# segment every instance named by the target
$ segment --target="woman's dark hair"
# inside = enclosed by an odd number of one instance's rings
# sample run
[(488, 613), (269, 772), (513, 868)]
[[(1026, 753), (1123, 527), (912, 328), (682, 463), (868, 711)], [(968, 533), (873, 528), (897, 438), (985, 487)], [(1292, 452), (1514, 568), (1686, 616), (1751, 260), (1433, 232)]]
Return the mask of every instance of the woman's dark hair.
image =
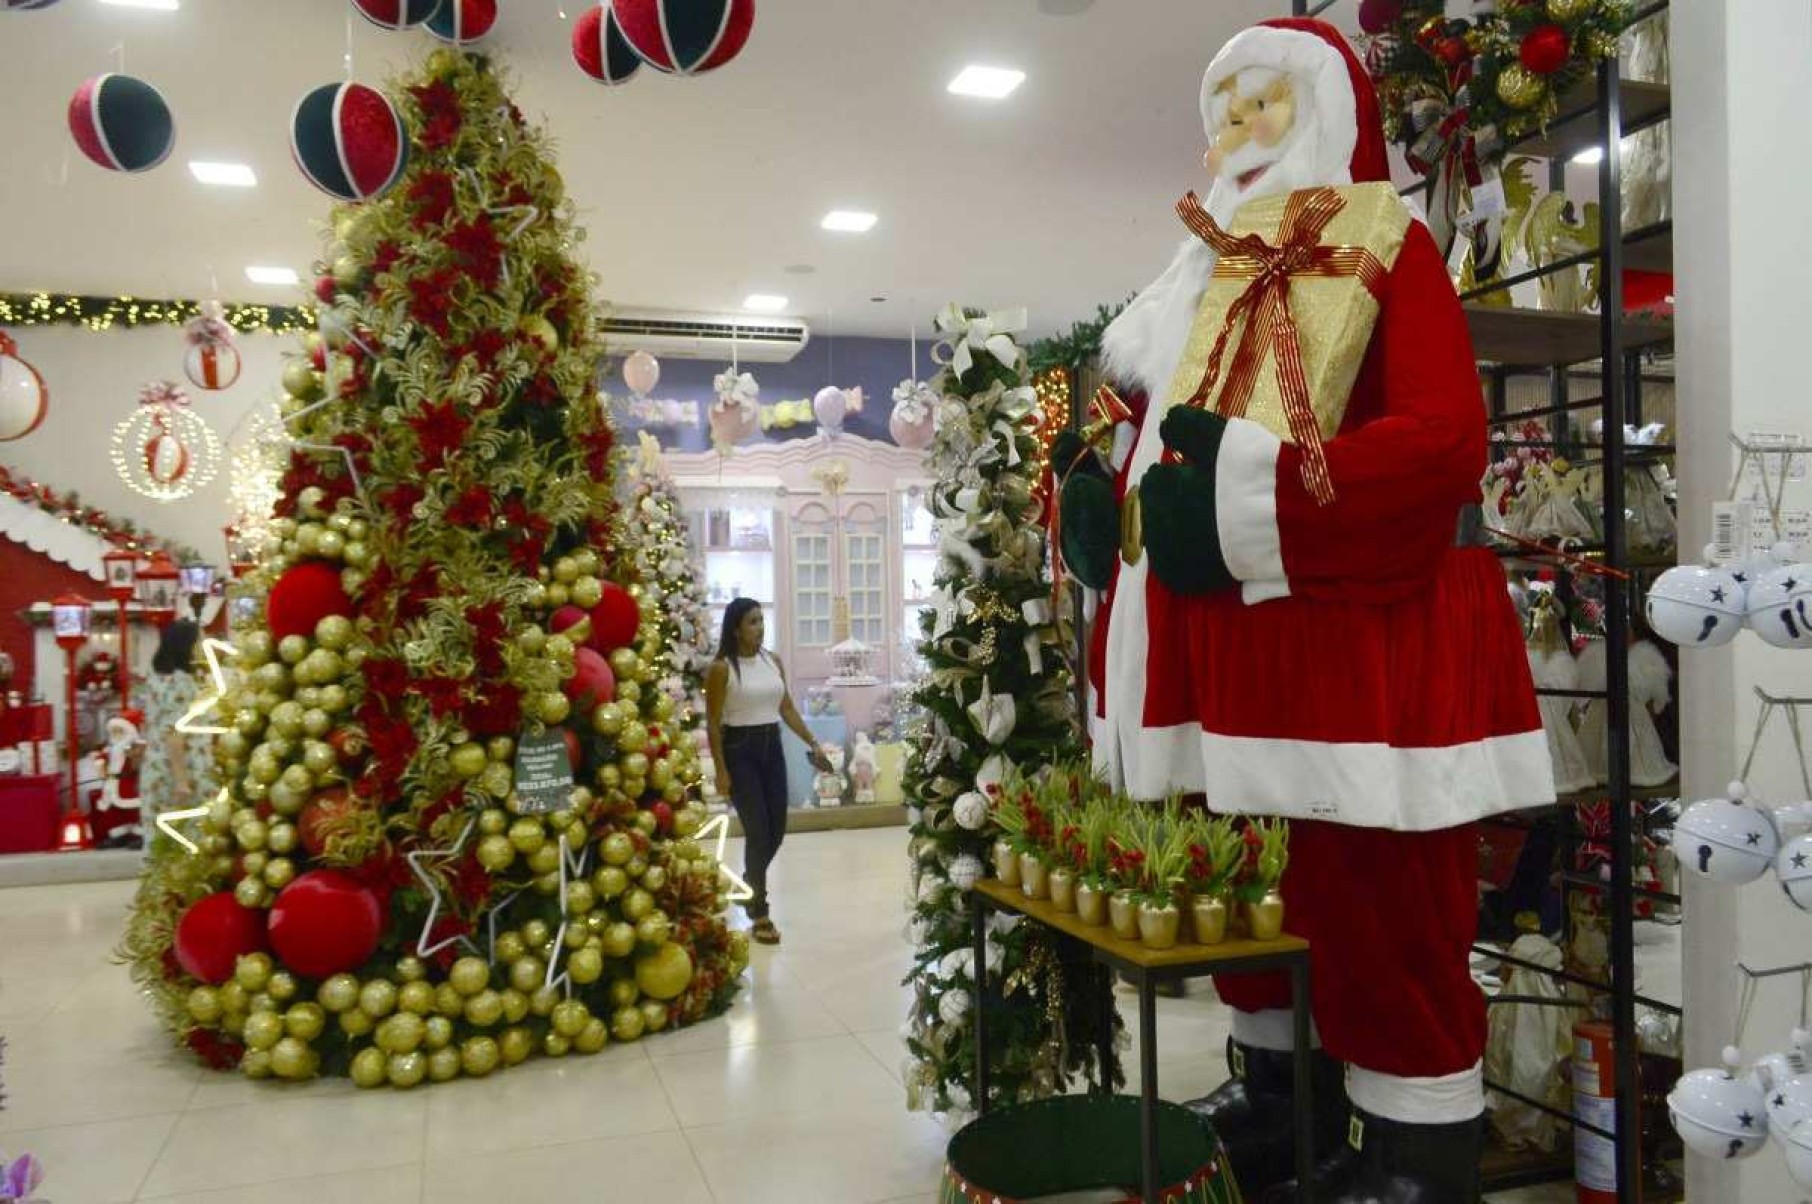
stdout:
[(153, 670), (160, 674), (169, 674), (181, 671), (186, 671), (190, 668), (195, 647), (200, 635), (200, 628), (194, 620), (180, 619), (171, 623), (164, 631), (153, 660)]
[(718, 649), (716, 655), (727, 662), (740, 681), (740, 668), (738, 663), (739, 647), (737, 632), (747, 615), (760, 609), (760, 602), (746, 597), (739, 597), (732, 600), (725, 610)]

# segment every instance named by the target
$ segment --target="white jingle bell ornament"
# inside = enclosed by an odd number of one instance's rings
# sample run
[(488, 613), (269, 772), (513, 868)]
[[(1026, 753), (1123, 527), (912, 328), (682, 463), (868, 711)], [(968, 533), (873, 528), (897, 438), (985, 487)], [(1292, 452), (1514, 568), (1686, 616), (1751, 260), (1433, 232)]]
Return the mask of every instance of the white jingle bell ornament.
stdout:
[(1746, 595), (1746, 625), (1769, 645), (1785, 648), (1812, 648), (1812, 564), (1799, 563), (1771, 569), (1752, 581)]
[(983, 874), (983, 866), (980, 859), (971, 854), (961, 854), (952, 860), (948, 869), (948, 875), (951, 883), (961, 890), (970, 891)]
[(1786, 1160), (1790, 1176), (1801, 1187), (1812, 1188), (1812, 1120), (1800, 1120), (1791, 1127), (1785, 1137)]
[(1775, 871), (1784, 892), (1793, 903), (1803, 911), (1812, 912), (1812, 834), (1803, 834), (1785, 843), (1781, 848), (1775, 860)]
[(1784, 1141), (1792, 1126), (1801, 1120), (1812, 1119), (1812, 1074), (1808, 1073), (1806, 1057), (1807, 1031), (1797, 1028), (1792, 1035), (1791, 1049), (1769, 1055), (1757, 1063), (1749, 1075), (1750, 1082), (1763, 1092), (1769, 1116), (1770, 1132), (1779, 1140)]
[(957, 797), (953, 804), (953, 814), (959, 826), (972, 831), (981, 829), (988, 821), (990, 810), (987, 797), (979, 791), (969, 791)]
[(1674, 853), (1687, 869), (1717, 881), (1741, 885), (1757, 880), (1774, 861), (1780, 842), (1772, 816), (1763, 809), (1745, 805), (1746, 787), (1740, 782), (1731, 782), (1727, 789), (1728, 798), (1701, 800), (1688, 807), (1675, 826), (1673, 840)]
[(1717, 647), (1733, 640), (1741, 629), (1746, 612), (1744, 587), (1733, 574), (1723, 569), (1684, 564), (1667, 570), (1651, 586), (1645, 604), (1649, 624), (1661, 638), (1685, 648)]
[(939, 1014), (946, 1023), (953, 1025), (960, 1025), (965, 1021), (974, 1004), (968, 991), (957, 989), (952, 989), (944, 993), (939, 1002)]
[(1735, 1071), (1740, 1064), (1740, 1053), (1734, 1046), (1724, 1049), (1724, 1068), (1695, 1070), (1683, 1076), (1666, 1098), (1674, 1127), (1689, 1149), (1703, 1156), (1718, 1159), (1745, 1158), (1755, 1153), (1766, 1141), (1769, 1123), (1765, 1099), (1754, 1084), (1736, 1078)]

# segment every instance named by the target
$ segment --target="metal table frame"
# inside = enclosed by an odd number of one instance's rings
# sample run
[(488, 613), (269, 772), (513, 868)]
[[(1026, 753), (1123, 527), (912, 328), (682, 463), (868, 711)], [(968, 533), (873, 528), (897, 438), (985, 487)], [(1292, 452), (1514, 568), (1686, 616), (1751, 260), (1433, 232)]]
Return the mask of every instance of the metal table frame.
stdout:
[[(974, 1010), (977, 1050), (976, 1109), (982, 1115), (990, 1109), (985, 994), (987, 979), (987, 923), (990, 910), (1016, 914), (1081, 941), (1088, 948), (1095, 971), (1099, 1020), (1098, 1055), (1102, 1073), (1101, 1092), (1112, 1091), (1105, 1072), (1113, 1055), (1114, 974), (1124, 974), (1138, 990), (1141, 1069), (1141, 1146), (1142, 1196), (1146, 1204), (1158, 1204), (1156, 986), (1214, 974), (1235, 974), (1287, 970), (1291, 975), (1294, 1042), (1299, 1051), (1311, 1048), (1310, 971), (1308, 943), (1288, 936), (1276, 942), (1239, 941), (1217, 946), (1185, 945), (1160, 953), (1117, 938), (1107, 926), (1083, 926), (1075, 916), (1057, 912), (1047, 903), (1030, 900), (995, 880), (982, 880), (972, 891), (972, 933), (977, 1001)], [(1314, 1160), (1313, 1108), (1310, 1057), (1294, 1059), (1296, 1177), (1299, 1184), (1311, 1183)]]

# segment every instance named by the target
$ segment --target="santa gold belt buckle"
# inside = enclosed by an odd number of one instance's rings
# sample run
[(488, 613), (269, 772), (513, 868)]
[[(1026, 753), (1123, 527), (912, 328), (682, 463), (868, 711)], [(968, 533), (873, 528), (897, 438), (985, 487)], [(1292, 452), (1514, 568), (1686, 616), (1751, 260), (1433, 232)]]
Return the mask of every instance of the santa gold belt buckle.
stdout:
[(1123, 561), (1129, 565), (1136, 564), (1141, 558), (1143, 549), (1142, 532), (1142, 511), (1139, 487), (1133, 486), (1127, 493), (1121, 507), (1120, 553)]

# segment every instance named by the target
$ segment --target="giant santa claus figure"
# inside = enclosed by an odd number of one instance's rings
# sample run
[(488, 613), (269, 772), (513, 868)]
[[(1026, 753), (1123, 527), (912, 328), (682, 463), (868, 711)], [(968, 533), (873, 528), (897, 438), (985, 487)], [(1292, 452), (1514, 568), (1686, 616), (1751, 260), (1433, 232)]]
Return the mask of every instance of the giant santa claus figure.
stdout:
[[(1469, 975), (1468, 950), (1476, 932), (1477, 819), (1553, 799), (1549, 759), (1514, 610), (1496, 556), (1467, 542), (1486, 458), (1485, 415), (1466, 321), (1434, 241), (1391, 190), (1375, 91), (1339, 33), (1315, 20), (1273, 20), (1238, 34), (1212, 62), (1201, 89), (1212, 191), (1177, 206), (1189, 233), (1171, 265), (1105, 332), (1104, 363), (1124, 405), (1111, 462), (1104, 467), (1072, 437), (1057, 447), (1064, 552), (1079, 579), (1109, 591), (1093, 636), (1096, 763), (1136, 798), (1197, 793), (1217, 812), (1289, 817), (1292, 857), (1283, 885), (1289, 928), (1312, 941), (1312, 1007), (1320, 1051), (1294, 1051), (1283, 976), (1231, 976), (1216, 983), (1234, 1014), (1230, 1083), (1203, 1104), (1226, 1138), (1243, 1186), (1256, 1198), (1289, 1173), (1292, 1059), (1314, 1056), (1322, 1149), (1339, 1148), (1312, 1194), (1284, 1185), (1271, 1198), (1447, 1204), (1476, 1199), (1483, 1105), (1484, 997)], [(1268, 203), (1275, 234), (1235, 233)], [(1343, 338), (1352, 346), (1343, 378), (1330, 347)]]

